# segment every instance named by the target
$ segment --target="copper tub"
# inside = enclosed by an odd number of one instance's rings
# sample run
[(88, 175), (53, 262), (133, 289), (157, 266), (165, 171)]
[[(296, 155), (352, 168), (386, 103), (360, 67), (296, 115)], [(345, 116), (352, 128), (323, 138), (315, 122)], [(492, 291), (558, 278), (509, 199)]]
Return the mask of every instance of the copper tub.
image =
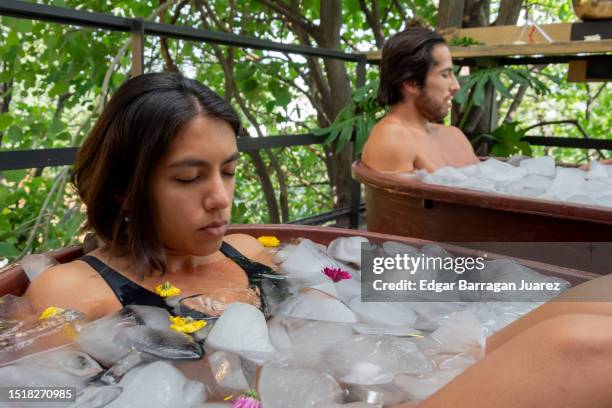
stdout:
[[(256, 237), (264, 235), (273, 235), (283, 242), (289, 242), (301, 237), (308, 238), (316, 242), (327, 245), (333, 240), (339, 237), (362, 236), (367, 238), (374, 243), (379, 243), (387, 241), (397, 241), (412, 245), (420, 246), (430, 243), (429, 241), (413, 238), (355, 230), (326, 227), (300, 226), (294, 225), (234, 225), (229, 228), (228, 233), (244, 233)], [(527, 260), (516, 259), (516, 261), (530, 268), (546, 275), (560, 277), (567, 280), (573, 285), (595, 278), (597, 274), (569, 268), (565, 268)], [(0, 296), (8, 294), (20, 295), (24, 293), (29, 283), (27, 276), (20, 265), (16, 264), (0, 270)], [(81, 247), (77, 246), (47, 253), (61, 263), (68, 262), (81, 256), (83, 252)], [(479, 256), (481, 252), (459, 246), (445, 244), (444, 247), (452, 254), (458, 256)], [(503, 256), (488, 253), (488, 259), (495, 259)]]
[[(483, 243), (490, 242), (536, 242), (567, 243), (550, 249), (550, 253), (540, 253), (543, 246), (534, 246), (531, 254), (525, 256), (525, 248), (519, 255), (515, 252), (496, 251), (521, 257), (603, 273), (604, 254), (608, 259), (607, 266), (612, 257), (612, 209), (537, 199), (521, 198), (499, 194), (427, 184), (412, 175), (386, 174), (374, 171), (358, 161), (353, 164), (354, 178), (364, 184), (367, 213), (367, 225), (368, 231), (414, 237), (441, 242)], [(598, 260), (587, 259), (590, 249), (598, 251)], [(582, 243), (580, 250), (572, 251), (570, 243)], [(585, 259), (576, 259), (577, 255)], [(594, 261), (598, 265), (590, 266)]]

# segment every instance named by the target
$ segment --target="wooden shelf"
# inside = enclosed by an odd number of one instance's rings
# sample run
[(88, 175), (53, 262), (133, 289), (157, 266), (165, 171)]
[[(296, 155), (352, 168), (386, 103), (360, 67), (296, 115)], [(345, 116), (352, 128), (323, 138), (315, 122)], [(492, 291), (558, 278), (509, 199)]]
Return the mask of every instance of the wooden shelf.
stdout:
[[(446, 30), (442, 32), (448, 42), (455, 38), (467, 37), (482, 43), (484, 45), (462, 46), (456, 46), (450, 47), (452, 56), (457, 59), (474, 58), (529, 56), (574, 56), (581, 57), (588, 54), (603, 54), (612, 52), (612, 40), (608, 32), (612, 23), (607, 21), (592, 23), (570, 23), (550, 24), (538, 26), (555, 42), (550, 43), (540, 31), (530, 26), (501, 26)], [(604, 33), (601, 40), (589, 41), (584, 41), (584, 35), (600, 31)], [(365, 53), (370, 61), (376, 62), (380, 60), (381, 52), (378, 50)], [(524, 42), (524, 44), (515, 44), (515, 42)]]
[(465, 58), (486, 57), (540, 55), (544, 56), (565, 55), (574, 55), (600, 53), (612, 52), (612, 40), (600, 40), (598, 41), (575, 41), (559, 42), (543, 44), (520, 44), (498, 45), (492, 45), (461, 47), (450, 47), (453, 58)]

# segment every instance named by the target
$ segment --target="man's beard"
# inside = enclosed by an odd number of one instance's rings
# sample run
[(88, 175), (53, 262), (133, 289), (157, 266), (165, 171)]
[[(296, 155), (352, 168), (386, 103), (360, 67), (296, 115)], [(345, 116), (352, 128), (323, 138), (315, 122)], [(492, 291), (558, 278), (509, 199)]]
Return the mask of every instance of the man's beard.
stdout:
[(441, 123), (444, 119), (448, 112), (442, 104), (437, 104), (434, 100), (429, 97), (427, 93), (423, 91), (415, 100), (415, 106), (417, 110), (420, 114), (431, 122), (437, 123)]

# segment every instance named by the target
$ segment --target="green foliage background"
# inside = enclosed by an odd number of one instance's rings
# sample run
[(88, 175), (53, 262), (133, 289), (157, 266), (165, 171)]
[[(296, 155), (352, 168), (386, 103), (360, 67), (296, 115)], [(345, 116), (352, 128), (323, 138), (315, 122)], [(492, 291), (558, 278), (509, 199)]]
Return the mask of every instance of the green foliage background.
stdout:
[[(0, 112), (0, 150), (10, 150), (78, 146), (98, 116), (101, 95), (106, 89), (110, 95), (128, 76), (130, 65), (129, 53), (118, 53), (129, 39), (129, 35), (28, 20), (0, 17), (0, 90), (0, 98), (11, 101), (8, 111)], [(69, 168), (53, 168), (7, 171), (0, 173), (0, 262), (17, 258), (29, 252), (39, 252), (67, 245), (79, 241), (84, 217), (84, 209), (68, 183)], [(233, 49), (235, 64), (232, 69), (235, 83), (249, 111), (256, 119), (265, 135), (304, 133), (318, 128), (316, 112), (310, 101), (310, 91), (301, 77), (307, 62), (298, 56), (255, 50)], [(612, 101), (609, 86), (604, 86), (594, 99), (600, 85), (569, 84), (564, 80), (566, 65), (547, 66), (540, 77), (551, 92), (546, 95), (529, 89), (514, 119), (522, 127), (546, 120), (576, 118), (592, 138), (608, 138), (612, 120), (609, 111)], [(287, 177), (289, 212), (289, 219), (297, 219), (333, 209), (335, 196), (326, 171), (324, 151), (320, 145), (272, 150)], [(230, 0), (217, 0), (210, 3), (219, 19), (234, 33), (288, 43), (297, 43), (284, 21), (270, 18), (270, 11), (257, 0), (240, 0), (237, 14), (228, 14)], [(169, 52), (182, 72), (201, 81), (223, 95), (227, 89), (226, 77), (212, 45), (169, 40)], [(251, 161), (244, 154), (238, 170), (236, 197), (232, 214), (233, 222), (255, 223), (269, 221), (265, 201)], [(148, 18), (160, 4), (138, 0), (45, 0), (45, 4), (131, 17)], [(374, 39), (357, 0), (343, 0), (343, 25), (344, 51), (376, 49)], [(568, 3), (549, 0), (528, 1), (537, 23), (571, 21), (575, 18)], [(373, 122), (366, 113), (371, 107), (372, 88), (355, 94), (354, 103), (363, 115), (354, 124), (362, 139)], [(186, 7), (173, 17), (176, 2), (165, 15), (165, 22), (204, 29), (201, 17), (194, 6)], [(146, 72), (164, 70), (159, 38), (147, 37), (145, 53)], [(588, 152), (572, 149), (533, 147), (533, 155), (552, 154), (561, 162), (583, 162)], [(421, 19), (431, 24), (435, 22), (436, 9), (432, 0), (414, 0), (403, 3)], [(574, 127), (551, 125), (535, 133), (563, 136), (581, 136)], [(386, 16), (383, 32), (387, 36), (401, 29), (404, 22), (397, 12)], [(318, 19), (319, 0), (304, 0), (301, 4), (303, 15), (314, 22)], [(377, 67), (368, 67), (367, 77), (370, 82), (377, 78)], [(380, 0), (381, 8), (389, 8), (395, 3), (391, 0)], [(512, 99), (506, 98), (501, 105), (501, 112), (507, 110)], [(355, 77), (355, 64), (346, 64), (353, 81)], [(266, 165), (272, 173), (269, 156), (263, 155)], [(279, 187), (277, 178), (271, 177), (277, 192)], [(510, 87), (508, 80), (502, 76), (503, 86)], [(257, 130), (251, 125), (248, 131), (254, 136)], [(116, 57), (118, 63), (111, 68), (111, 63)], [(228, 47), (219, 47), (226, 54)], [(340, 132), (335, 137), (347, 137)]]

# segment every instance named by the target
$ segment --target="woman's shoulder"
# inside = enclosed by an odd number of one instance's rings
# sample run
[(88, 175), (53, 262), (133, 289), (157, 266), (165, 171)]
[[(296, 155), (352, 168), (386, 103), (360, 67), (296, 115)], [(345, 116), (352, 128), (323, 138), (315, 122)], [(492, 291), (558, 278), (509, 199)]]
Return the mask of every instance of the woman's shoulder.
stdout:
[(257, 239), (250, 235), (241, 233), (239, 234), (231, 234), (224, 237), (224, 241), (232, 246), (246, 257), (274, 268), (275, 265), (271, 255)]
[(24, 296), (38, 309), (42, 309), (51, 306), (77, 309), (90, 316), (90, 310), (82, 310), (82, 302), (88, 302), (92, 299), (99, 298), (103, 287), (103, 282), (95, 271), (84, 262), (76, 261), (66, 263), (57, 265), (47, 269), (35, 277), (28, 287)]
[(95, 273), (85, 262), (73, 261), (67, 263), (59, 264), (49, 268), (39, 273), (29, 285), (28, 290), (37, 289), (38, 287), (47, 288), (52, 288), (62, 286), (70, 286), (77, 285), (83, 281), (91, 278), (91, 275)]
[(257, 239), (250, 235), (241, 233), (231, 234), (224, 237), (224, 241), (232, 246), (246, 257), (251, 258), (255, 257), (263, 251), (264, 247)]

